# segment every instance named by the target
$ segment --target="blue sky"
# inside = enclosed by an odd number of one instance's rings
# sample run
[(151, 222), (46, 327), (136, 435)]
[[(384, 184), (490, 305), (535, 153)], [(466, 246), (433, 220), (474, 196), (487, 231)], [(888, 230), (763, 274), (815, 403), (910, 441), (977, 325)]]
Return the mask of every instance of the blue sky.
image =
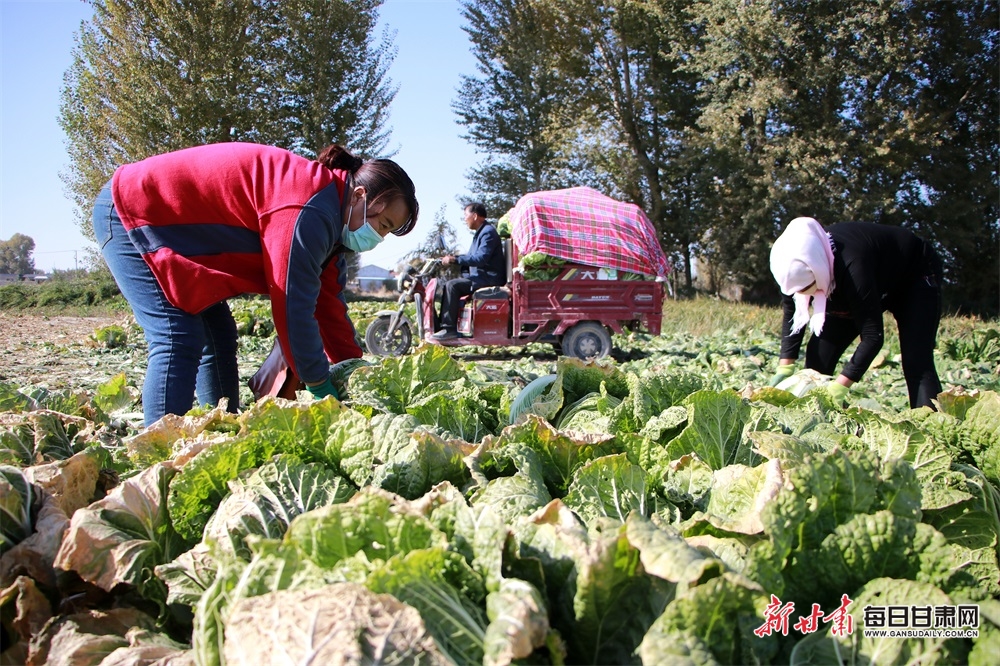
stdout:
[[(75, 31), (91, 16), (90, 6), (80, 0), (0, 0), (0, 241), (20, 232), (35, 239), (35, 268), (45, 270), (83, 267), (87, 250), (95, 247), (79, 232), (72, 202), (66, 196), (59, 175), (68, 164), (64, 135), (57, 122), (63, 75), (70, 63)], [(459, 233), (459, 244), (464, 248), (471, 238), (464, 226), (457, 198), (467, 193), (466, 173), (477, 161), (476, 151), (461, 138), (462, 131), (451, 108), (462, 75), (475, 75), (475, 63), (456, 0), (387, 0), (381, 11), (382, 23), (396, 32), (397, 55), (389, 74), (400, 89), (392, 105), (390, 146), (398, 151), (394, 157), (414, 180), (421, 209), (421, 223), (405, 238), (388, 237), (378, 248), (364, 255), (361, 262), (390, 268), (425, 237), (428, 226), (442, 205), (447, 206), (446, 218)]]

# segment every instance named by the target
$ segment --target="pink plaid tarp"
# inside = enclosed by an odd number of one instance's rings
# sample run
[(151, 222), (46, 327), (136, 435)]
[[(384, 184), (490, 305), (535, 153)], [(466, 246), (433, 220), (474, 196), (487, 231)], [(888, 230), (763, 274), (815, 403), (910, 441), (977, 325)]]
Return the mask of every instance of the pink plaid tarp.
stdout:
[(587, 186), (567, 189), (531, 193), (524, 196), (518, 201), (510, 215), (511, 236), (521, 256), (533, 252), (539, 252), (559, 259), (602, 268), (609, 268), (665, 278), (670, 269), (659, 243), (653, 226), (642, 209), (633, 204), (619, 202)]

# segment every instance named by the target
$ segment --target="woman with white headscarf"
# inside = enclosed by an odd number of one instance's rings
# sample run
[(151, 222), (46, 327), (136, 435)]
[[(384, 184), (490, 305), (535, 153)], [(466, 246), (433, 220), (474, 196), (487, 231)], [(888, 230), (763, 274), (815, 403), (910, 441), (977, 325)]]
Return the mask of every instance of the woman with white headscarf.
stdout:
[(892, 312), (898, 326), (903, 368), (911, 407), (930, 406), (941, 390), (933, 356), (941, 310), (940, 287), (942, 274), (941, 262), (932, 246), (904, 228), (870, 223), (839, 223), (824, 229), (814, 218), (795, 218), (771, 247), (770, 268), (783, 294), (782, 340), (778, 368), (771, 380), (772, 387), (794, 372), (807, 324), (812, 333), (806, 349), (805, 367), (832, 376), (843, 353), (860, 337), (857, 349), (826, 389), (836, 401), (844, 400), (852, 383), (859, 382), (884, 344), (883, 312)]

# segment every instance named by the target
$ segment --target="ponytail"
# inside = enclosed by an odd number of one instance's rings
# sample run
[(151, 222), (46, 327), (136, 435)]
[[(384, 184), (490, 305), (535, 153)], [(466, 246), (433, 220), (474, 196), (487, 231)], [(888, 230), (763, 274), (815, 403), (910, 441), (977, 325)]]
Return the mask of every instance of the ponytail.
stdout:
[(363, 160), (357, 157), (341, 146), (336, 144), (332, 144), (322, 149), (315, 160), (330, 169), (337, 169), (347, 171), (353, 174), (362, 166)]
[(413, 182), (403, 169), (393, 161), (388, 159), (376, 159), (365, 162), (352, 154), (340, 145), (332, 144), (321, 150), (315, 160), (328, 168), (349, 171), (354, 177), (354, 184), (365, 187), (369, 198), (369, 206), (383, 199), (390, 201), (401, 198), (409, 213), (409, 217), (403, 226), (391, 233), (401, 236), (411, 231), (415, 224), (419, 213), (419, 206), (415, 196), (415, 188)]

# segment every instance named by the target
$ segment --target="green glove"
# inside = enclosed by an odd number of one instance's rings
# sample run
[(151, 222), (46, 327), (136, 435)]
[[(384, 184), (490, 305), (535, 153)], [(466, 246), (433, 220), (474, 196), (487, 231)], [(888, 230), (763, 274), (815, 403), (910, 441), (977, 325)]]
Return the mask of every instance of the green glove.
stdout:
[(305, 387), (315, 398), (320, 399), (328, 396), (332, 396), (339, 400), (340, 398), (338, 393), (332, 382), (330, 376), (322, 383), (317, 385)]
[(838, 404), (840, 404), (844, 402), (849, 392), (849, 387), (843, 385), (835, 381), (832, 381), (827, 384), (826, 389), (829, 396)]
[(795, 371), (794, 364), (786, 364), (784, 365), (779, 365), (775, 373), (768, 382), (769, 387), (774, 387), (785, 379), (793, 375)]

